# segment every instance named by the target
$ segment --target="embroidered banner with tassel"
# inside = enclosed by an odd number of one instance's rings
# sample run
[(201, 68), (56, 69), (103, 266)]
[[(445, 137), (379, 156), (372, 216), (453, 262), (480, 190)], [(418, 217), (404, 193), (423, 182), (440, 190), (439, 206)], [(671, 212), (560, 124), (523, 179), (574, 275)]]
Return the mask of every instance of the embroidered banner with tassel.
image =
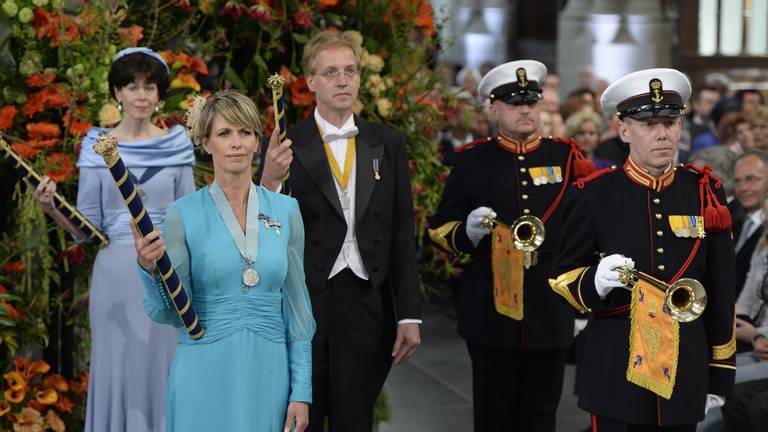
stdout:
[(627, 372), (627, 380), (656, 394), (666, 399), (670, 399), (675, 385), (679, 348), (679, 324), (665, 309), (664, 292), (641, 279), (635, 285), (632, 291), (630, 335), (630, 355)]
[(514, 248), (511, 227), (505, 224), (499, 223), (495, 226), (492, 235), (492, 264), (494, 299), (496, 312), (518, 321), (523, 319), (524, 312), (523, 307), (523, 281), (524, 277), (523, 260), (524, 252)]

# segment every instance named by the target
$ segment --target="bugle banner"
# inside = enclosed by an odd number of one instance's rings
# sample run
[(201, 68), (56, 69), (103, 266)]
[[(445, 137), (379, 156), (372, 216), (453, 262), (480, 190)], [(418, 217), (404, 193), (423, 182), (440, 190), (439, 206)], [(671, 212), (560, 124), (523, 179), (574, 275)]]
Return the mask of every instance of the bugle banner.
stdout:
[(524, 251), (518, 249), (514, 246), (513, 233), (510, 226), (496, 221), (492, 234), (492, 264), (494, 299), (495, 308), (497, 312), (510, 318), (519, 321), (523, 319), (524, 313), (523, 307)]
[[(629, 358), (627, 370), (627, 380), (656, 394), (666, 399), (670, 399), (675, 385), (679, 348), (679, 324), (670, 314), (665, 306), (665, 292), (655, 287), (649, 282), (643, 279), (639, 279), (632, 289), (630, 328), (630, 343)], [(653, 277), (643, 274), (647, 278)]]
[[(98, 244), (101, 247), (106, 247), (109, 242), (108, 237), (95, 226), (61, 195), (57, 191), (53, 196), (53, 204), (61, 213), (91, 241)], [(37, 187), (42, 180), (42, 176), (38, 173), (16, 153), (12, 149), (6, 141), (0, 138), (0, 153), (4, 158), (13, 162), (15, 170), (34, 187)]]
[[(145, 208), (137, 187), (132, 180), (117, 150), (117, 141), (115, 137), (106, 135), (101, 135), (94, 146), (94, 151), (103, 157), (108, 168), (133, 219), (135, 225), (142, 236), (150, 234), (154, 228), (153, 224)], [(157, 261), (157, 268), (164, 286), (179, 316), (189, 335), (193, 339), (200, 339), (204, 333), (204, 329), (188, 296), (172, 264), (166, 251)]]

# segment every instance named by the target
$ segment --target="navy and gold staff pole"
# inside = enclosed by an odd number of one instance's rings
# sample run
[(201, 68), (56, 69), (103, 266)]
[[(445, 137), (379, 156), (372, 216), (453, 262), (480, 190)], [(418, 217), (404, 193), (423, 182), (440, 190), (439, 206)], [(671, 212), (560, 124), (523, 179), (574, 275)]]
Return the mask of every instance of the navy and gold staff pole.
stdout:
[[(285, 141), (286, 134), (285, 101), (283, 90), (285, 83), (285, 78), (278, 74), (274, 74), (268, 78), (267, 82), (272, 91), (272, 96), (274, 112), (275, 124), (280, 129), (279, 142)], [(281, 180), (283, 184), (288, 178), (291, 171), (287, 171), (285, 175)]]
[[(53, 203), (65, 217), (89, 239), (97, 244), (102, 248), (107, 246), (109, 242), (107, 236), (103, 233), (86, 218), (60, 194), (57, 191), (53, 196)], [(17, 172), (34, 187), (37, 187), (42, 180), (42, 176), (38, 173), (26, 162), (17, 154), (13, 151), (8, 143), (4, 140), (0, 138), (0, 153), (4, 158), (12, 161)]]
[[(94, 146), (95, 152), (102, 156), (132, 216), (134, 224), (143, 237), (151, 233), (154, 228), (153, 224), (145, 208), (136, 186), (130, 176), (117, 150), (117, 141), (115, 137), (106, 135), (101, 135)], [(177, 312), (189, 335), (193, 339), (200, 339), (204, 333), (204, 329), (178, 276), (167, 253), (166, 251), (157, 261), (157, 270)]]

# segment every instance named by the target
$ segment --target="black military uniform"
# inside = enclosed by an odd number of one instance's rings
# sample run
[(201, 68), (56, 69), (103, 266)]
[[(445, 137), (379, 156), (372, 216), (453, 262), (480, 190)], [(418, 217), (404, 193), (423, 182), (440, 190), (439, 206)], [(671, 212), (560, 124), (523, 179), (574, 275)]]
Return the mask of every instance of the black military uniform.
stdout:
[[(475, 430), (522, 430), (539, 431), (554, 430), (554, 417), (561, 391), (566, 352), (573, 339), (574, 311), (548, 288), (547, 278), (556, 255), (561, 232), (561, 212), (558, 205), (569, 182), (575, 179), (575, 170), (587, 175), (593, 166), (583, 159), (575, 142), (541, 138), (538, 134), (523, 143), (503, 136), (476, 141), (459, 149), (438, 210), (430, 221), (430, 236), (436, 245), (449, 252), (471, 254), (472, 258), (463, 275), (460, 305), (459, 333), (465, 338), (472, 359)], [(517, 321), (497, 312), (494, 305), (494, 287), (491, 258), (491, 236), (484, 237), (475, 248), (466, 231), (466, 220), (471, 211), (481, 206), (493, 208), (497, 220), (510, 225), (522, 215), (534, 215), (545, 221), (546, 235), (544, 242), (538, 249), (538, 263), (524, 272), (523, 320)], [(519, 61), (497, 67), (511, 69), (513, 78)], [(543, 170), (556, 174), (545, 182), (539, 176)], [(533, 80), (529, 69), (528, 81)]]
[[(630, 158), (623, 167), (604, 170), (575, 183), (566, 195), (563, 206), (564, 217), (561, 253), (553, 272), (552, 288), (582, 313), (593, 312), (593, 318), (586, 330), (585, 346), (577, 380), (580, 407), (593, 414), (593, 427), (595, 431), (643, 430), (641, 425), (669, 428), (664, 430), (695, 430), (695, 423), (704, 417), (707, 394), (726, 396), (732, 392), (735, 367), (734, 359), (735, 347), (733, 320), (734, 257), (729, 214), (724, 205), (726, 201), (718, 180), (708, 171), (686, 166), (671, 167), (660, 177), (652, 177)], [(616, 287), (602, 300), (595, 287), (595, 274), (601, 255), (621, 254), (634, 260), (634, 268), (669, 284), (682, 277), (696, 279), (705, 287), (708, 301), (704, 313), (694, 321), (679, 324), (679, 353), (676, 379), (671, 397), (667, 399), (628, 381), (631, 299), (631, 291)], [(689, 89), (665, 96), (668, 104), (676, 103), (679, 107), (655, 105), (631, 93), (625, 96), (630, 102), (617, 104), (619, 113), (636, 113), (632, 109), (642, 108), (641, 118), (679, 116), (691, 87), (680, 73)], [(674, 231), (674, 219), (684, 215), (692, 224), (706, 228), (695, 236), (689, 231)], [(668, 76), (656, 69), (640, 75), (624, 77), (639, 82), (647, 88), (652, 75), (656, 74), (663, 79)], [(617, 96), (615, 92), (603, 97), (603, 106), (611, 109), (610, 97)], [(623, 79), (613, 85), (628, 85)]]

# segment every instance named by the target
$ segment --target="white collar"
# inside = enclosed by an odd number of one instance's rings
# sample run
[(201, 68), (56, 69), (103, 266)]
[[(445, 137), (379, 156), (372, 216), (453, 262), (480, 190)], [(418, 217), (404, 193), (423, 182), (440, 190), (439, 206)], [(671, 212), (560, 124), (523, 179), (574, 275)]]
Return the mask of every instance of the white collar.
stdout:
[(334, 125), (326, 120), (320, 115), (319, 110), (315, 107), (314, 113), (314, 117), (321, 130), (323, 135), (332, 134), (337, 134), (341, 135), (347, 132), (352, 130), (357, 131), (354, 121), (354, 115), (350, 114), (349, 118), (347, 120), (341, 128), (338, 128)]

